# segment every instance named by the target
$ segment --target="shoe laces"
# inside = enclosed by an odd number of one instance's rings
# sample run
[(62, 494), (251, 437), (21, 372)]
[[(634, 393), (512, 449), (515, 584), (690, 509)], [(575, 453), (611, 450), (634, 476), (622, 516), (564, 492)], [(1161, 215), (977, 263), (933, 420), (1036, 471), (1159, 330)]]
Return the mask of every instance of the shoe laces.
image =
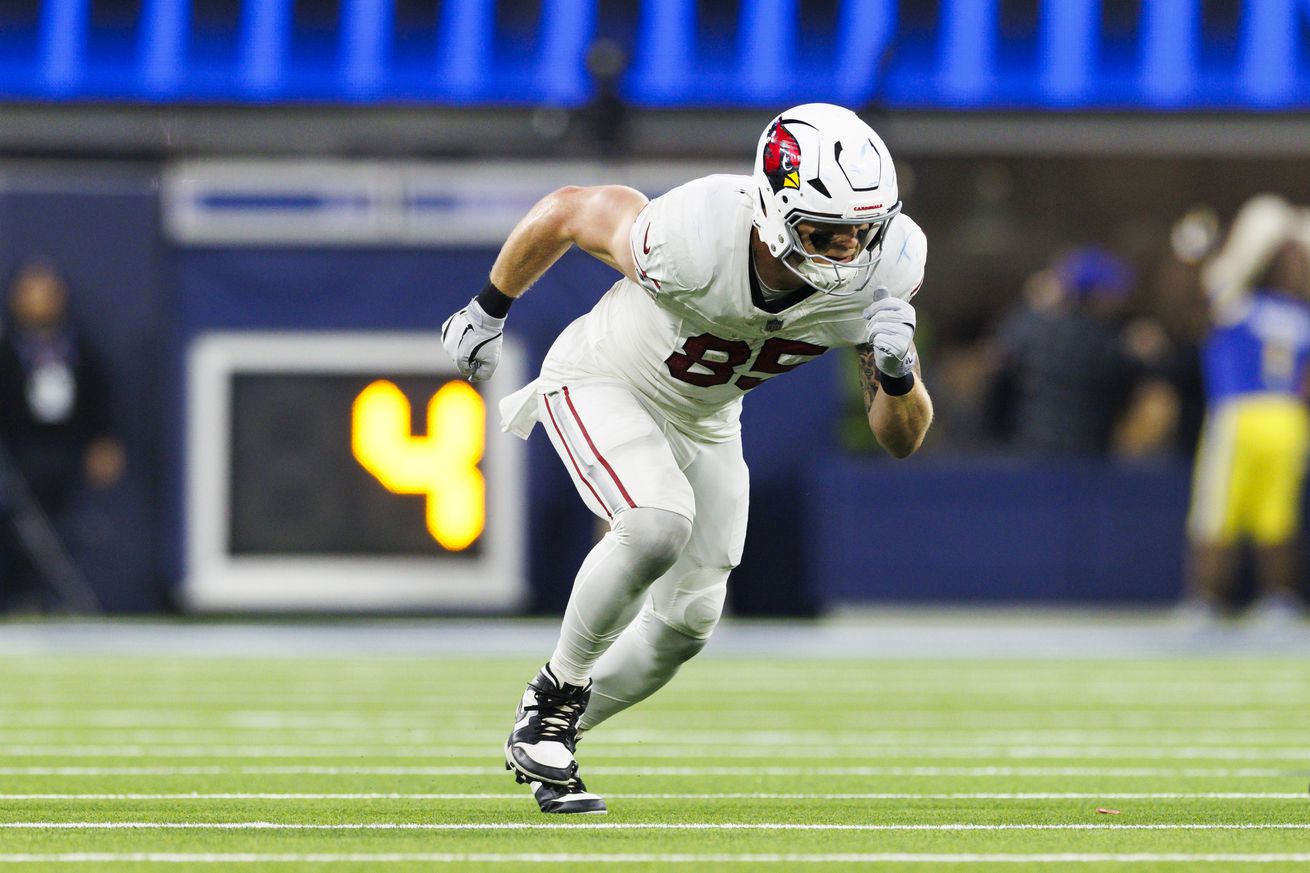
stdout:
[(532, 722), (535, 741), (550, 741), (563, 743), (571, 752), (575, 750), (577, 725), (585, 706), (585, 689), (570, 693), (534, 687), (535, 704), (525, 706), (523, 711), (537, 714)]

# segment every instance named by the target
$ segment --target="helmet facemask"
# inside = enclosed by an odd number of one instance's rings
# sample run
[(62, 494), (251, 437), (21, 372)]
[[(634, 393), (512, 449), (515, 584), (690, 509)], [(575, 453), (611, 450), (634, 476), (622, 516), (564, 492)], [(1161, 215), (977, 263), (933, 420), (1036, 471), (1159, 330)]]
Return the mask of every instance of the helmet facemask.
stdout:
[[(793, 274), (815, 289), (832, 296), (843, 297), (856, 293), (879, 263), (882, 255), (882, 245), (889, 225), (902, 206), (898, 202), (885, 212), (867, 221), (851, 220), (834, 221), (830, 218), (819, 218), (796, 212), (786, 218), (786, 227), (791, 245), (782, 253), (781, 261)], [(824, 254), (840, 229), (864, 226), (857, 234), (855, 253), (847, 259), (836, 260)], [(809, 247), (798, 226), (804, 222), (816, 228), (809, 233)], [(794, 264), (793, 254), (801, 259)]]

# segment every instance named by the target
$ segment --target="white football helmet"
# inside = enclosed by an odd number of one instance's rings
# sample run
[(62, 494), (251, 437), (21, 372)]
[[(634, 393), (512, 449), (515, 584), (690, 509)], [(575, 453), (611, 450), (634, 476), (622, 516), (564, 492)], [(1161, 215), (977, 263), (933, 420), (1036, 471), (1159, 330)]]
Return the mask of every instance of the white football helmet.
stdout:
[[(852, 111), (832, 104), (812, 103), (791, 108), (772, 120), (760, 138), (754, 173), (757, 192), (753, 222), (770, 251), (803, 281), (822, 292), (845, 297), (858, 291), (878, 263), (887, 227), (901, 208), (894, 165), (885, 144), (873, 130)], [(852, 257), (838, 262), (808, 250), (796, 228), (802, 221), (820, 225), (868, 225), (857, 236), (858, 252)]]

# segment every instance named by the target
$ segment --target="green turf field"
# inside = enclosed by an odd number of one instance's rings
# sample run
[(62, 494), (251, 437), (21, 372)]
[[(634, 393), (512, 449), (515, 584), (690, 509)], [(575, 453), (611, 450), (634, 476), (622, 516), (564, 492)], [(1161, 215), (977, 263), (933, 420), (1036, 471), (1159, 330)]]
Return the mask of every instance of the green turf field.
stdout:
[(0, 870), (585, 870), (599, 865), (620, 870), (967, 870), (1310, 870), (1310, 664), (1292, 659), (904, 662), (741, 660), (707, 656), (689, 665), (666, 691), (588, 736), (578, 755), (589, 787), (610, 801), (609, 816), (545, 817), (499, 763), (514, 703), (536, 660), (62, 657), (0, 657)]

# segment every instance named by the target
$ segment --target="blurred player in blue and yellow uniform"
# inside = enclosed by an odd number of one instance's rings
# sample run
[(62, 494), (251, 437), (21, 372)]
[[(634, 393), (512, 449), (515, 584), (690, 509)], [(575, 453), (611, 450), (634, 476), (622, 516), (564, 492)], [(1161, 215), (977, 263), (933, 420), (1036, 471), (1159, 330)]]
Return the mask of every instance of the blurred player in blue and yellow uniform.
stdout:
[(1299, 563), (1299, 527), (1302, 491), (1310, 448), (1310, 411), (1306, 404), (1310, 355), (1310, 254), (1305, 213), (1270, 195), (1260, 195), (1241, 209), (1225, 244), (1206, 270), (1205, 283), (1211, 301), (1213, 328), (1201, 351), (1207, 399), (1207, 416), (1198, 451), (1188, 525), (1192, 549), (1189, 576), (1191, 607), (1211, 615), (1218, 614), (1230, 589), (1241, 543), (1253, 545), (1261, 597), (1256, 608), (1270, 616), (1292, 617), (1302, 610), (1295, 592)]

